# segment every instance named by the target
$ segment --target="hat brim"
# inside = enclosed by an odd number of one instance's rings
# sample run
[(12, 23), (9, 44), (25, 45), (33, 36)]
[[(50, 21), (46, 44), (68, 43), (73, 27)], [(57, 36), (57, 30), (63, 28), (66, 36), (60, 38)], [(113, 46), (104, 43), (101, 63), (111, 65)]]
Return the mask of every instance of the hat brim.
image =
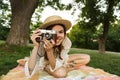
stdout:
[(66, 31), (70, 29), (71, 25), (71, 22), (67, 20), (54, 20), (56, 21), (52, 21), (41, 25), (41, 26), (39, 27), (44, 29), (51, 25), (57, 24), (61, 24), (65, 26), (66, 30)]

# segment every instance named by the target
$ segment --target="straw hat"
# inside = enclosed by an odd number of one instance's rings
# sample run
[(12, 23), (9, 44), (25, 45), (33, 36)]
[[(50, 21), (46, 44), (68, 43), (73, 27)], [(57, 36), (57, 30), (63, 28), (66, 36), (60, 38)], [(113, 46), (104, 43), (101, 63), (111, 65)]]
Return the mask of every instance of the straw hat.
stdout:
[(62, 19), (62, 17), (55, 15), (48, 17), (41, 26), (40, 28), (44, 28), (42, 29), (46, 28), (51, 25), (58, 24), (63, 24), (66, 28), (66, 30), (70, 29), (71, 25), (71, 22), (68, 20)]

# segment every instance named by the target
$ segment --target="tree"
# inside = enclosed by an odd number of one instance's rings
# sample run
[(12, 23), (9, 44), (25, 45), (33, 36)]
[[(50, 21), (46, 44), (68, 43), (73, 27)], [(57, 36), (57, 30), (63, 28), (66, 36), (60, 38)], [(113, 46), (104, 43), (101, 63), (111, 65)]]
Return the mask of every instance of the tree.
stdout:
[(107, 45), (106, 49), (109, 50), (120, 52), (120, 44), (119, 46), (120, 42), (120, 20), (118, 21), (115, 22), (117, 23), (112, 24), (109, 31), (107, 42), (106, 47)]
[[(119, 10), (120, 6), (119, 0), (104, 0), (106, 1), (100, 0), (75, 0), (77, 4), (80, 4), (80, 3), (84, 5), (84, 7), (82, 9), (82, 15), (79, 16), (83, 18), (83, 20), (79, 21), (83, 28), (89, 29), (93, 29), (91, 30), (96, 31), (97, 28), (101, 23), (103, 27), (103, 31), (101, 35), (100, 35), (98, 40), (99, 44), (99, 52), (104, 53), (105, 51), (105, 45), (107, 38), (109, 30), (109, 28), (112, 22), (114, 22), (116, 18), (114, 15), (114, 11), (117, 10)], [(105, 10), (104, 12), (101, 8), (105, 9)], [(81, 7), (79, 5), (77, 6)]]
[(73, 26), (72, 29), (69, 34), (69, 38), (70, 38), (72, 42), (72, 46), (75, 47), (79, 48), (77, 47), (81, 48), (92, 49), (96, 49), (97, 45), (96, 44), (96, 40), (95, 42), (96, 37), (95, 33), (89, 29), (84, 29), (81, 27), (79, 27), (83, 25), (77, 24)]
[(12, 15), (11, 22), (11, 27), (10, 32), (7, 39), (6, 43), (9, 45), (13, 44), (18, 45), (27, 45), (29, 42), (29, 27), (31, 18), (33, 13), (37, 7), (38, 5), (38, 0), (21, 0), (23, 1), (19, 0), (10, 0), (11, 6)]
[(56, 9), (64, 9), (65, 7), (63, 8), (64, 5), (59, 3), (61, 2), (58, 0), (10, 0), (11, 6), (12, 15), (11, 22), (11, 27), (10, 32), (6, 41), (7, 44), (10, 45), (28, 45), (29, 41), (29, 27), (32, 15), (37, 7), (38, 7), (38, 4), (41, 9), (42, 11), (44, 7), (47, 6), (51, 6)]

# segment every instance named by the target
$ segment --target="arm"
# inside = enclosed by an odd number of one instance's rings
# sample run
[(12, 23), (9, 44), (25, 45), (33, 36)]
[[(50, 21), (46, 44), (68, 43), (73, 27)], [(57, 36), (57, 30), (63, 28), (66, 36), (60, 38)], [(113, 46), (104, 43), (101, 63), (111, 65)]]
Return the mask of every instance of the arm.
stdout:
[(34, 31), (31, 37), (31, 39), (34, 45), (34, 47), (32, 51), (32, 55), (31, 53), (28, 63), (28, 68), (30, 75), (32, 73), (35, 67), (37, 59), (37, 55), (39, 46), (40, 46), (38, 42), (36, 42), (36, 38), (41, 36), (39, 36), (40, 34), (40, 33), (39, 29), (38, 29)]
[(36, 46), (35, 45), (32, 51), (32, 55), (31, 53), (28, 63), (28, 67), (30, 74), (32, 73), (36, 64), (37, 59), (37, 55), (38, 47)]
[(48, 59), (50, 65), (52, 69), (54, 69), (56, 64), (56, 59), (53, 53), (54, 51), (53, 52), (54, 49), (53, 48), (55, 44), (55, 43), (52, 39), (51, 42), (48, 40), (44, 39), (44, 46)]
[(56, 61), (55, 57), (53, 53), (53, 50), (47, 52), (47, 56), (49, 61), (49, 65), (50, 64), (52, 69), (56, 68), (55, 67)]

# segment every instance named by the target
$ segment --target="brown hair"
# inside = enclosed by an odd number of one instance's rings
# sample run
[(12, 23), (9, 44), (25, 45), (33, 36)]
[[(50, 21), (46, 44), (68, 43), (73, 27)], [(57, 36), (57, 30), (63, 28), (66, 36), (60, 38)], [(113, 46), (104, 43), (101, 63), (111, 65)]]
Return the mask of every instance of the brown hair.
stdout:
[[(60, 57), (58, 58), (62, 59), (61, 54), (61, 52), (64, 47), (63, 47), (61, 43), (59, 46), (55, 46), (54, 48), (54, 52), (53, 52), (55, 57)], [(56, 25), (59, 25), (63, 27), (64, 31), (64, 35), (66, 35), (66, 29), (64, 25), (62, 24), (55, 24), (53, 25), (51, 25), (46, 28), (46, 30), (52, 30), (52, 28)], [(48, 60), (48, 58), (46, 53), (46, 51), (44, 55), (46, 60)]]

